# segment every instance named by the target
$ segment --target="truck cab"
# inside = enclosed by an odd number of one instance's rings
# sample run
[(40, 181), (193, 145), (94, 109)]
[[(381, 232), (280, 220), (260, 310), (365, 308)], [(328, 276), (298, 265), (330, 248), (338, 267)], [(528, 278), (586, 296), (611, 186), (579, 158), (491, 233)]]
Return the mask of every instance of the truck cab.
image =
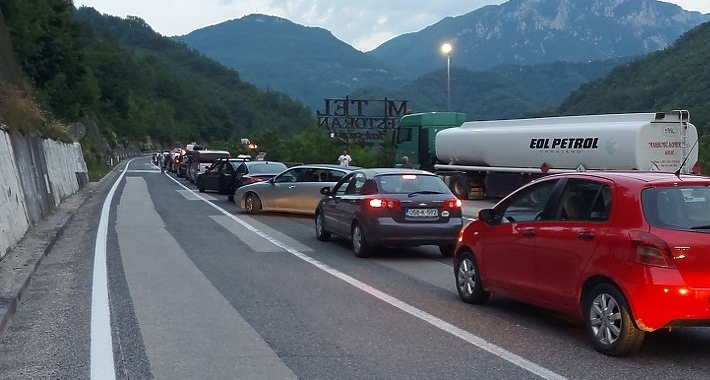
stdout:
[(414, 168), (418, 168), (423, 170), (434, 171), (434, 165), (436, 161), (435, 146), (434, 146), (436, 134), (440, 131), (448, 128), (461, 126), (466, 120), (466, 115), (463, 113), (449, 112), (429, 112), (425, 113), (408, 114), (402, 117), (399, 122), (394, 138), (396, 147), (395, 158), (398, 165), (402, 162), (402, 157), (407, 156)]

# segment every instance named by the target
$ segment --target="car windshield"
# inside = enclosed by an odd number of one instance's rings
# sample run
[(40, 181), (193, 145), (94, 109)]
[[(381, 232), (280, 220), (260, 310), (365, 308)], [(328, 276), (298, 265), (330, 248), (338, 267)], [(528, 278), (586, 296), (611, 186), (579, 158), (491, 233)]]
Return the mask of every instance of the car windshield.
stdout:
[(287, 169), (286, 165), (282, 163), (278, 162), (264, 162), (262, 163), (253, 163), (248, 166), (250, 174), (277, 174)]
[(431, 175), (411, 174), (393, 174), (377, 176), (375, 179), (380, 193), (401, 194), (446, 194), (450, 192), (445, 184), (439, 177)]
[(642, 199), (643, 209), (647, 220), (652, 226), (677, 229), (710, 230), (710, 188), (702, 186), (692, 187), (666, 187), (647, 189), (642, 192)]

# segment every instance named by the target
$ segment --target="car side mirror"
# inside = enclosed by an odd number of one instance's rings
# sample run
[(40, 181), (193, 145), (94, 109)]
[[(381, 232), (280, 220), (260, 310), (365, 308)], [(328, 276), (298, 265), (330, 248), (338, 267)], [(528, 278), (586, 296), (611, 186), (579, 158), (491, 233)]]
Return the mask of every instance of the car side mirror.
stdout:
[(494, 209), (484, 209), (479, 211), (478, 215), (478, 219), (490, 225), (498, 224), (500, 220), (500, 219), (496, 214)]
[(329, 196), (333, 193), (331, 193), (331, 188), (329, 187), (323, 187), (322, 189), (321, 187), (320, 193), (325, 196)]

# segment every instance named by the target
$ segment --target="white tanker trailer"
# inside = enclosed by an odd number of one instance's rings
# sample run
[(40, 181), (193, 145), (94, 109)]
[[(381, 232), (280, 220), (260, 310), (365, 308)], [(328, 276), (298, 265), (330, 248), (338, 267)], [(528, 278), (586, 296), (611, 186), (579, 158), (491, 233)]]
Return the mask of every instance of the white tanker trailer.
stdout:
[(689, 122), (689, 114), (686, 110), (666, 113), (614, 114), (489, 121), (463, 122), (465, 115), (458, 113), (430, 113), (406, 115), (400, 120), (397, 136), (397, 160), (406, 155), (417, 167), (435, 171), (442, 176), (456, 195), (462, 198), (501, 197), (528, 181), (546, 174), (574, 171), (599, 170), (643, 170), (690, 173), (697, 169), (698, 151), (696, 147), (698, 136), (695, 126)]

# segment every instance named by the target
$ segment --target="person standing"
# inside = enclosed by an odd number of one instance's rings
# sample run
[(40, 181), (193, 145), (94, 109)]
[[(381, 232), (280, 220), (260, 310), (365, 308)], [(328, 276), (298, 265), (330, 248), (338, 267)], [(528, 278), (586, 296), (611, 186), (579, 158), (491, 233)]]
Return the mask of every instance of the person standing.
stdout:
[(410, 169), (414, 167), (413, 166), (410, 161), (408, 157), (409, 156), (403, 156), (402, 159), (401, 167)]
[(352, 161), (351, 157), (348, 153), (347, 149), (343, 149), (342, 154), (338, 157), (338, 161), (340, 165), (341, 166), (346, 167), (350, 166), (351, 161)]
[(160, 166), (161, 172), (162, 173), (166, 172), (165, 171), (165, 156), (164, 152), (161, 152), (158, 157), (158, 165)]

